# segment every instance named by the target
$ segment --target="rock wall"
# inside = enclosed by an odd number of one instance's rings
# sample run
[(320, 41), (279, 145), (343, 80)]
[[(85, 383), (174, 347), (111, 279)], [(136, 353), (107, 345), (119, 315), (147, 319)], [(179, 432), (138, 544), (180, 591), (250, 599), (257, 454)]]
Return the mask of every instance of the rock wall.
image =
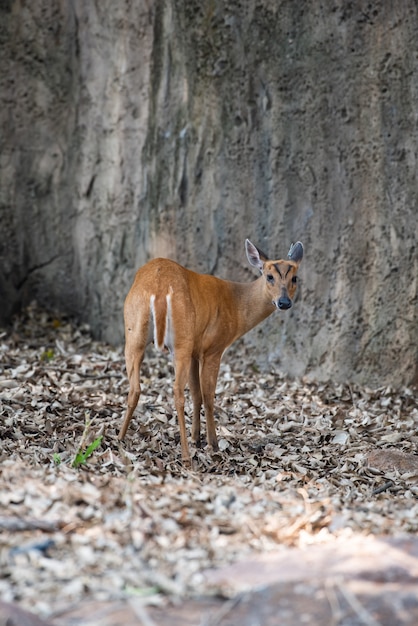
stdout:
[(61, 308), (90, 323), (96, 335), (115, 343), (122, 340), (122, 305), (136, 268), (153, 255), (169, 256), (194, 269), (237, 280), (252, 280), (243, 245), (246, 237), (277, 258), (285, 255), (291, 242), (299, 238), (305, 245), (298, 302), (290, 313), (275, 315), (247, 337), (253, 361), (260, 365), (271, 363), (292, 374), (380, 385), (409, 383), (417, 381), (417, 187), (418, 17), (415, 1), (337, 2), (327, 6), (307, 1), (134, 0), (88, 3), (78, 0), (58, 3), (11, 1), (0, 2), (0, 120), (2, 132), (0, 183), (0, 281), (1, 315), (5, 321), (17, 307), (35, 297), (44, 306)]

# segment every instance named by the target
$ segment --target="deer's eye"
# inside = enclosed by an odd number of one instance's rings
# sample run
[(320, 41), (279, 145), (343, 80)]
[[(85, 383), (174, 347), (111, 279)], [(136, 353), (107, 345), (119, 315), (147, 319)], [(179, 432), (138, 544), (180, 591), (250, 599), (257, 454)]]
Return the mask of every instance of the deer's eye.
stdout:
[(296, 284), (297, 282), (297, 276), (293, 276), (292, 279), (292, 283)]
[(271, 274), (267, 274), (266, 277), (267, 282), (271, 284), (275, 283), (274, 282), (274, 276)]

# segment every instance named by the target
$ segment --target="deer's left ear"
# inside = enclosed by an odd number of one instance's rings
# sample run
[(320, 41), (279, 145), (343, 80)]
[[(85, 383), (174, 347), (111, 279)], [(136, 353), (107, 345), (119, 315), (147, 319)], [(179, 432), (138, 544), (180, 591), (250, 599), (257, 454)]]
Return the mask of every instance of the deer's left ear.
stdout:
[(264, 263), (264, 262), (268, 260), (267, 256), (253, 244), (247, 238), (245, 244), (246, 248), (246, 252), (247, 258), (249, 262), (252, 266), (257, 267), (262, 272)]
[(299, 264), (302, 260), (303, 256), (303, 252), (304, 252), (302, 243), (300, 242), (296, 242), (295, 244), (291, 244), (288, 254), (288, 259), (295, 262)]

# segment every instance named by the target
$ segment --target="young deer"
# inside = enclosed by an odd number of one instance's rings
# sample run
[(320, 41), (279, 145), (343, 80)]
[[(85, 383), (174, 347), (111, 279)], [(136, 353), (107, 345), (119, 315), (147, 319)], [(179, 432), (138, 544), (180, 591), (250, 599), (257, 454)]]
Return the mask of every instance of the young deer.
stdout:
[(212, 450), (217, 450), (218, 446), (214, 418), (214, 401), (216, 384), (222, 355), (233, 342), (258, 324), (277, 309), (286, 310), (290, 308), (296, 291), (297, 271), (303, 256), (303, 245), (299, 242), (291, 245), (287, 260), (271, 260), (247, 239), (246, 252), (249, 263), (260, 270), (262, 276), (250, 283), (237, 283), (193, 272), (168, 259), (160, 258), (152, 260), (139, 269), (125, 302), (124, 310), (126, 343), (125, 348), (126, 365), (129, 382), (128, 406), (118, 438), (123, 440), (140, 396), (140, 368), (147, 344), (153, 340), (156, 347), (161, 350), (168, 348), (173, 356), (175, 372), (174, 395), (179, 426), (182, 456), (183, 461), (190, 462), (184, 414), (184, 390), (188, 381), (193, 402), (192, 441), (200, 446), (200, 411), (203, 400), (206, 418), (207, 440)]

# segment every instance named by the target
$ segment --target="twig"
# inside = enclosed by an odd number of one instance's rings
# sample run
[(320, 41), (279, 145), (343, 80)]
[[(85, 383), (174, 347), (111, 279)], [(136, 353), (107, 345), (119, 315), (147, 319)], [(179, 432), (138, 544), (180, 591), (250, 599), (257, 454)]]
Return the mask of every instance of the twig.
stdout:
[(347, 386), (349, 386), (348, 387), (351, 397), (352, 404), (354, 409), (357, 409), (356, 403), (354, 395), (352, 388), (352, 387), (349, 382)]
[(360, 620), (367, 626), (381, 626), (380, 624), (369, 612), (357, 599), (354, 594), (353, 594), (339, 582), (337, 580), (336, 585), (337, 587), (351, 607), (356, 613)]
[(31, 530), (40, 530), (46, 532), (57, 532), (62, 526), (62, 522), (48, 522), (44, 520), (32, 519), (24, 519), (17, 517), (0, 517), (0, 529), (13, 532)]
[(335, 588), (335, 580), (325, 579), (325, 591), (329, 604), (331, 608), (332, 618), (332, 625), (337, 626), (340, 622), (343, 615)]
[(220, 609), (216, 614), (212, 616), (204, 617), (203, 621), (201, 622), (201, 626), (218, 626), (225, 617), (240, 603), (243, 598), (243, 594), (239, 594), (231, 599), (225, 602)]
[(128, 602), (136, 617), (139, 619), (142, 626), (157, 626), (156, 622), (150, 617), (144, 605), (136, 600), (131, 598)]
[(85, 373), (76, 369), (63, 367), (53, 366), (42, 366), (38, 369), (41, 371), (55, 371), (63, 373), (75, 374), (83, 378), (88, 379), (93, 379), (98, 380), (112, 378), (121, 378), (124, 376), (120, 373), (116, 372), (105, 374), (93, 374)]
[(394, 482), (391, 480), (388, 481), (384, 483), (380, 486), (374, 489), (373, 488), (372, 495), (376, 495), (381, 493), (389, 489), (394, 486)]
[(154, 571), (149, 574), (148, 578), (151, 585), (157, 588), (164, 593), (168, 595), (178, 596), (182, 596), (184, 593), (184, 589), (182, 585), (177, 583), (161, 572)]
[(2, 395), (1, 397), (0, 395), (0, 401), (5, 403), (9, 405), (16, 404), (23, 407), (27, 407), (28, 403), (27, 401), (22, 401), (12, 397), (9, 398)]

